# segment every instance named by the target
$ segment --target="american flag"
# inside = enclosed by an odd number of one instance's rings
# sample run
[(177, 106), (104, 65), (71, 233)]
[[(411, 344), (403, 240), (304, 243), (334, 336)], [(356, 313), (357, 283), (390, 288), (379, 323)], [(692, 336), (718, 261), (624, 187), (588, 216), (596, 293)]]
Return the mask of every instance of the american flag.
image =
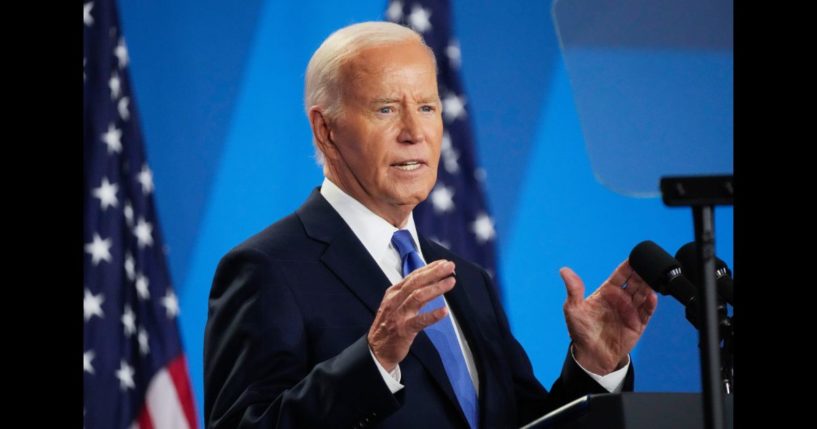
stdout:
[(437, 59), (438, 83), (443, 106), (444, 132), (437, 183), (426, 201), (416, 207), (414, 214), (420, 232), (466, 259), (483, 266), (496, 280), (495, 239), (494, 222), (488, 211), (482, 187), (485, 177), (485, 171), (476, 167), (475, 147), (471, 133), (470, 119), (468, 115), (467, 102), (458, 72), (460, 65), (460, 47), (452, 31), (452, 20), (450, 3), (446, 0), (394, 0), (389, 2), (385, 15), (388, 20), (412, 28), (423, 36), (425, 41), (433, 50)]
[(84, 1), (83, 105), (84, 121), (84, 295), (84, 354), (84, 428), (196, 428), (196, 416), (187, 368), (177, 326), (178, 302), (171, 285), (154, 205), (152, 173), (146, 161), (128, 74), (128, 53), (113, 0)]

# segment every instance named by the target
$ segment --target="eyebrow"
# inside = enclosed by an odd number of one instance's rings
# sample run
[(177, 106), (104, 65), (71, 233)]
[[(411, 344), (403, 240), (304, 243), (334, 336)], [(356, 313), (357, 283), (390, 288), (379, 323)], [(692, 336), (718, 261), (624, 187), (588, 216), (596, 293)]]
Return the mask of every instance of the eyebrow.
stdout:
[(401, 99), (393, 98), (376, 98), (371, 101), (371, 104), (386, 104), (399, 103)]
[[(385, 104), (400, 103), (402, 99), (396, 98), (392, 98), (384, 97), (382, 98), (376, 98), (372, 100), (370, 104), (374, 105), (379, 104)], [(441, 102), (440, 101), (439, 97), (435, 97), (431, 97), (423, 98), (418, 101), (419, 104), (424, 104)]]

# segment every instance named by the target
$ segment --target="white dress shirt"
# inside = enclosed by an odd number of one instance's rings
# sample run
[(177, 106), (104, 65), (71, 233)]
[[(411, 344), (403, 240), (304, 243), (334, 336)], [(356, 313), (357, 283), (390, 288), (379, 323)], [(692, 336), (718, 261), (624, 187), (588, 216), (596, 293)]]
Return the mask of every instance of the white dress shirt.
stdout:
[[(387, 221), (370, 210), (361, 203), (347, 194), (326, 177), (320, 189), (321, 194), (343, 219), (373, 258), (393, 285), (403, 280), (402, 263), (398, 250), (391, 243), (392, 234), (399, 229), (405, 229), (410, 232), (420, 257), (425, 261), (419, 242), (412, 213), (403, 228), (396, 228)], [(465, 358), (467, 368), (478, 395), (479, 393), (479, 379), (471, 350), (463, 335), (455, 316), (446, 302), (446, 306), (454, 326), (458, 342)], [(609, 391), (615, 393), (621, 390), (629, 363), (630, 358), (623, 368), (603, 376), (598, 375), (583, 369), (595, 380)], [(405, 387), (400, 383), (401, 377), (399, 365), (390, 373), (383, 368), (369, 349), (372, 357), (391, 392), (395, 393)]]

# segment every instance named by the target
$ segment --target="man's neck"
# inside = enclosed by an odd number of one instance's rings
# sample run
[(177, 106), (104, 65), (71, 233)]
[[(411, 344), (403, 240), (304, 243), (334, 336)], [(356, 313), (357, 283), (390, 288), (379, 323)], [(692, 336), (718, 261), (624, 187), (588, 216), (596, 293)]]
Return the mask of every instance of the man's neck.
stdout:
[(406, 208), (399, 206), (390, 206), (386, 208), (371, 204), (364, 191), (356, 192), (352, 191), (353, 186), (348, 186), (340, 181), (334, 179), (328, 175), (325, 175), (326, 179), (333, 183), (338, 189), (351, 198), (357, 201), (373, 213), (398, 229), (403, 229), (406, 225), (414, 207)]

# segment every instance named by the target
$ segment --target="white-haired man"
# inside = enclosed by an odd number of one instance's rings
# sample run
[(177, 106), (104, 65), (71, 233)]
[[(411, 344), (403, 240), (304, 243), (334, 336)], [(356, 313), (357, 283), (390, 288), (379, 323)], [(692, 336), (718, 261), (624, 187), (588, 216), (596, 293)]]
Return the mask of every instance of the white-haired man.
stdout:
[(514, 338), (486, 271), (417, 234), (411, 210), (426, 198), (435, 184), (443, 130), (434, 56), (416, 32), (392, 23), (361, 23), (334, 32), (313, 55), (306, 72), (306, 108), (325, 181), (298, 210), (231, 250), (220, 262), (212, 286), (205, 340), (205, 416), (208, 427), (309, 428), (325, 427), (444, 428), (515, 428), (585, 393), (632, 390), (633, 374), (628, 355), (642, 333), (657, 304), (656, 296), (624, 261), (595, 293), (585, 300), (583, 282), (569, 268), (561, 271), (569, 296), (563, 307), (572, 341), (562, 373), (548, 392), (536, 379), (524, 350)]

